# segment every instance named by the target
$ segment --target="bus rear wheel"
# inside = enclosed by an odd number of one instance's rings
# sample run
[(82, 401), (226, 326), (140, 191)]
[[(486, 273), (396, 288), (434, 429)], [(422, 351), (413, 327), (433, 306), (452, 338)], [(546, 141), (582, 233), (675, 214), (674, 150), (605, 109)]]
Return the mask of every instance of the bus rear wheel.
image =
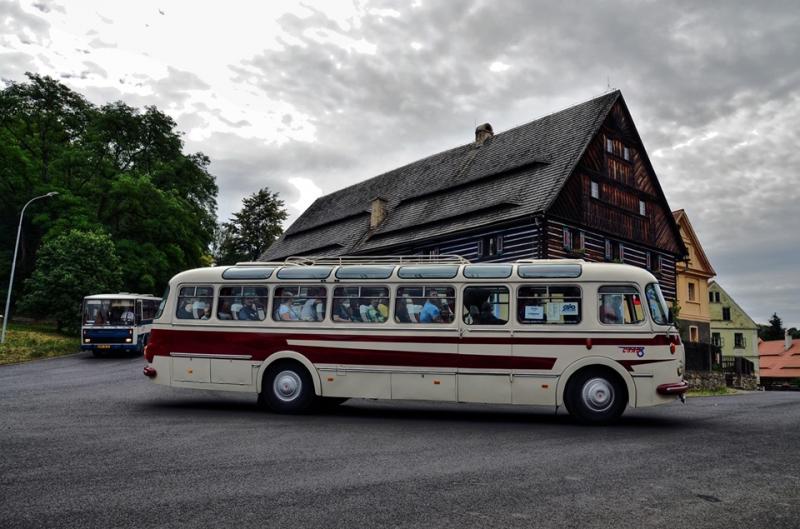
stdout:
[(615, 373), (605, 369), (584, 369), (571, 377), (566, 388), (564, 403), (570, 414), (581, 423), (599, 425), (613, 423), (621, 416), (627, 404), (627, 391), (622, 380)]
[(294, 362), (278, 362), (268, 367), (264, 376), (261, 393), (259, 395), (259, 403), (277, 413), (302, 413), (310, 410), (315, 398), (313, 382), (307, 370), (302, 366)]

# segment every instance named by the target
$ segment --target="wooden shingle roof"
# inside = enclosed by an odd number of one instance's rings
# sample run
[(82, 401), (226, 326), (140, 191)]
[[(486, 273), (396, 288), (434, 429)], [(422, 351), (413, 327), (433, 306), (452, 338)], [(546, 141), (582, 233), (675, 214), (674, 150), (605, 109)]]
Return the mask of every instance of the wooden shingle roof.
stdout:
[[(438, 238), (464, 229), (466, 224), (471, 228), (492, 224), (546, 211), (557, 195), (612, 107), (621, 96), (618, 90), (498, 134), (481, 144), (471, 143), (436, 154), (319, 198), (300, 216), (277, 242), (264, 253), (263, 260), (277, 260), (293, 255), (342, 255), (366, 252), (372, 253), (413, 240)], [(369, 226), (371, 202), (376, 196), (385, 199), (387, 216), (382, 224), (370, 232)]]

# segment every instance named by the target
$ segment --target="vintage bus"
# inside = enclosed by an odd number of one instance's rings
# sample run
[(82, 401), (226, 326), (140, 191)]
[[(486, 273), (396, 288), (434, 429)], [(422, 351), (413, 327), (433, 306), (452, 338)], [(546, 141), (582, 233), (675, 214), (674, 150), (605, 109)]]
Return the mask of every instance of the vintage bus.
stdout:
[(86, 296), (83, 301), (81, 339), (81, 349), (91, 351), (97, 358), (111, 351), (133, 351), (142, 352), (148, 340), (153, 318), (162, 299), (149, 295), (126, 293), (116, 293), (114, 294), (101, 294)]
[(436, 401), (563, 406), (581, 422), (604, 423), (618, 418), (626, 408), (658, 405), (682, 398), (688, 387), (683, 380), (684, 350), (656, 278), (648, 271), (628, 265), (567, 260), (533, 260), (502, 264), (472, 264), (458, 257), (438, 256), (431, 258), (369, 258), (290, 259), (282, 263), (247, 263), (186, 271), (173, 277), (156, 315), (146, 352), (144, 373), (156, 383), (177, 387), (257, 393), (259, 402), (275, 412), (302, 412), (319, 402), (337, 403), (350, 398), (387, 399), (418, 399)]

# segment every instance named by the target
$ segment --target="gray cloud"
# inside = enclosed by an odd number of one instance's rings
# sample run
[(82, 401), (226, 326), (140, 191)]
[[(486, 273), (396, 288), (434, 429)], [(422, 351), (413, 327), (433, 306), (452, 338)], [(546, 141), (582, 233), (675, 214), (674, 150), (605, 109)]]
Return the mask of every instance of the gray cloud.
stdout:
[[(384, 5), (399, 11), (399, 18), (365, 15), (360, 24), (345, 28), (316, 11), (306, 18), (288, 15), (281, 20), (284, 50), (259, 52), (246, 62), (231, 66), (235, 81), (252, 85), (269, 97), (287, 101), (312, 118), (319, 141), (354, 161), (350, 170), (314, 175), (317, 184), (329, 191), (434, 152), (470, 141), (474, 124), (489, 120), (499, 131), (601, 93), (608, 84), (622, 89), (673, 208), (686, 208), (725, 286), (761, 322), (777, 309), (791, 324), (800, 325), (800, 310), (787, 300), (800, 298), (800, 287), (791, 277), (792, 264), (800, 259), (800, 245), (794, 213), (800, 201), (800, 161), (796, 150), (800, 76), (800, 39), (795, 38), (800, 16), (792, 2), (753, 3), (741, 1), (720, 6), (691, 3), (614, 2), (598, 7), (542, 2), (495, 3), (486, 1), (463, 5), (427, 2), (419, 8)], [(375, 45), (374, 56), (315, 42), (315, 36), (326, 34)], [(488, 69), (495, 60), (510, 66), (497, 74)], [(782, 296), (769, 294), (777, 283)]]

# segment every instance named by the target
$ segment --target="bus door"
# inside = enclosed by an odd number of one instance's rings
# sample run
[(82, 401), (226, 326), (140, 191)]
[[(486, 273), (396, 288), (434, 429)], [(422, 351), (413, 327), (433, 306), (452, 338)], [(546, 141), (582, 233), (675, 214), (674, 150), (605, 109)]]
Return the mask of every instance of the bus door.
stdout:
[(462, 402), (512, 403), (512, 346), (510, 325), (509, 290), (507, 286), (497, 285), (470, 285), (463, 288), (461, 299), (463, 304), (459, 320), (459, 347), (458, 400)]

